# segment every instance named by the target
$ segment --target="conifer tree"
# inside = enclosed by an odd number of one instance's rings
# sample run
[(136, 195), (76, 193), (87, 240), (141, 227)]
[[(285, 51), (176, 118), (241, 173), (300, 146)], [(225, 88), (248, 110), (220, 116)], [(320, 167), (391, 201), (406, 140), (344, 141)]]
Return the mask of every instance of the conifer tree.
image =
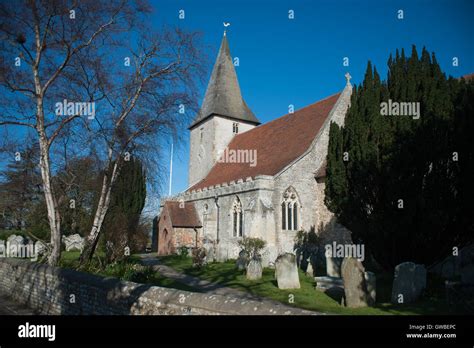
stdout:
[[(420, 58), (414, 45), (410, 57), (406, 57), (403, 49), (388, 58), (388, 72), (386, 81), (381, 81), (375, 67), (369, 61), (363, 83), (354, 89), (344, 128), (339, 128), (336, 124), (331, 124), (327, 164), (326, 203), (341, 223), (351, 230), (354, 242), (363, 242), (380, 264), (389, 269), (403, 261), (412, 261), (429, 265), (451, 253), (454, 247), (459, 248), (473, 240), (474, 232), (473, 205), (474, 147), (472, 143), (474, 106), (473, 89), (474, 83), (445, 77), (433, 55), (423, 48)], [(381, 103), (390, 99), (394, 102), (420, 102), (420, 117), (416, 119), (410, 116), (387, 116), (381, 114)]]
[(108, 251), (108, 259), (111, 261), (124, 256), (123, 249), (127, 246), (131, 248), (130, 243), (132, 236), (137, 230), (141, 213), (145, 204), (146, 194), (146, 174), (141, 162), (137, 159), (132, 159), (129, 161), (125, 161), (113, 189), (110, 208), (105, 220), (105, 239), (113, 244)]

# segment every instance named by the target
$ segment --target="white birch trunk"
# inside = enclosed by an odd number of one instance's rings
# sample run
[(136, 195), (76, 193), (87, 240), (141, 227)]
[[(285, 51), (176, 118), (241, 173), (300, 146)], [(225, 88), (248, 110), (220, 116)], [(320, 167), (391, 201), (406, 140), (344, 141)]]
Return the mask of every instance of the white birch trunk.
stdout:
[(40, 160), (39, 165), (41, 173), (43, 189), (44, 193), (50, 230), (51, 253), (48, 257), (48, 264), (55, 266), (58, 264), (60, 258), (61, 236), (61, 230), (60, 225), (61, 221), (56, 198), (54, 194), (51, 179), (49, 148), (49, 143), (44, 128), (44, 113), (43, 109), (42, 96), (40, 96), (37, 101), (37, 130), (39, 138), (40, 156)]
[[(111, 175), (109, 177), (109, 172), (106, 172), (103, 179), (99, 201), (94, 217), (92, 228), (86, 240), (86, 245), (81, 256), (81, 265), (89, 261), (90, 261), (95, 251), (100, 234), (102, 226), (110, 204), (112, 186), (115, 182), (118, 175), (119, 164), (117, 159), (114, 164)], [(111, 150), (109, 153), (109, 163), (111, 163)]]

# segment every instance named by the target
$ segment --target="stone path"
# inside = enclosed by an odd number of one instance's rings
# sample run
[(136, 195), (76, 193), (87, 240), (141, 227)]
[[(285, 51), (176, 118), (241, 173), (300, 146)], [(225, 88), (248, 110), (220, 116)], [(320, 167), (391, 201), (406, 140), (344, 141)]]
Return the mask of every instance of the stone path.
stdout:
[[(195, 288), (202, 292), (232, 297), (244, 300), (252, 300), (279, 308), (286, 308), (294, 310), (296, 308), (277, 301), (255, 295), (219, 284), (181, 273), (168, 266), (161, 264), (160, 263), (155, 254), (140, 254), (139, 256), (142, 260), (143, 264), (151, 266), (163, 276)], [(299, 309), (302, 314), (323, 315), (323, 313)]]
[(35, 313), (34, 311), (26, 307), (15, 302), (9, 297), (6, 295), (1, 294), (0, 297), (0, 315), (34, 315)]
[[(181, 283), (192, 287), (202, 292), (211, 292), (215, 294), (226, 296), (230, 295), (241, 299), (262, 300), (262, 298), (233, 288), (227, 287), (221, 284), (208, 281), (192, 276), (181, 273), (170, 267), (162, 264), (160, 262), (153, 254), (140, 254), (139, 257), (141, 258), (144, 265), (151, 266), (163, 276), (177, 281)], [(264, 299), (267, 301), (271, 301), (271, 300)], [(272, 301), (273, 302), (277, 303), (276, 301)]]

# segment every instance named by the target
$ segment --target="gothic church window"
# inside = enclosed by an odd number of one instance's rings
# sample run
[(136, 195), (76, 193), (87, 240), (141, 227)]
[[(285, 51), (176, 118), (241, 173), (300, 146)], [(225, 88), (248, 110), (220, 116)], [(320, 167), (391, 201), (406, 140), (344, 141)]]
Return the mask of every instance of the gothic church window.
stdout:
[(239, 132), (239, 127), (238, 129), (239, 124), (237, 123), (233, 123), (233, 133), (236, 134)]
[(231, 210), (232, 216), (233, 232), (233, 236), (236, 237), (242, 237), (243, 235), (243, 216), (242, 205), (238, 197), (236, 197), (232, 206), (232, 212)]
[(283, 196), (283, 201), (281, 205), (282, 209), (282, 230), (298, 230), (299, 226), (299, 205), (297, 199), (296, 191), (292, 188), (288, 188), (285, 192)]
[(282, 219), (282, 229), (285, 230), (286, 230), (286, 208), (287, 210), (286, 204), (284, 201), (281, 205), (282, 209), (282, 215), (281, 213)]

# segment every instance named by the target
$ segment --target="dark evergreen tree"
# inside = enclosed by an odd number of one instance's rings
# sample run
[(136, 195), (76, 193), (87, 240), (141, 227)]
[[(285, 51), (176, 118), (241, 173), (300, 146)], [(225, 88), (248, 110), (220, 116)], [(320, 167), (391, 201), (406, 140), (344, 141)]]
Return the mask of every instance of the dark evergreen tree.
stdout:
[(146, 194), (146, 174), (141, 162), (137, 159), (132, 159), (129, 161), (125, 161), (115, 184), (112, 190), (111, 204), (104, 222), (104, 232), (105, 241), (110, 242), (106, 249), (109, 262), (124, 257), (123, 249), (128, 246), (133, 252), (133, 245), (131, 245), (132, 236), (137, 232), (141, 213), (145, 204)]
[[(414, 46), (408, 59), (403, 50), (388, 58), (388, 79), (382, 82), (376, 70), (369, 61), (363, 83), (354, 89), (344, 128), (331, 124), (327, 164), (326, 205), (333, 211), (340, 222), (353, 232), (353, 241), (364, 243), (380, 264), (390, 269), (402, 261), (413, 261), (429, 265), (472, 240), (474, 235), (473, 203), (474, 151), (472, 136), (474, 129), (474, 106), (473, 83), (446, 77), (439, 67), (434, 54), (430, 55), (424, 47), (420, 58)], [(386, 116), (381, 114), (381, 103), (390, 99), (394, 102), (420, 102), (420, 119), (409, 116)]]

